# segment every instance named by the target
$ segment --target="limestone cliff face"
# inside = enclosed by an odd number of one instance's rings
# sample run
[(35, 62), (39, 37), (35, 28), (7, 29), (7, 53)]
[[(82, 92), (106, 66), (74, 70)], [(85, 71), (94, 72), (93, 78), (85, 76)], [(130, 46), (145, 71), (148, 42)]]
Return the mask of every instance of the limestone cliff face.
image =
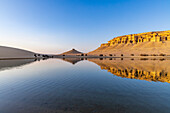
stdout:
[(96, 55), (102, 54), (108, 56), (106, 55), (112, 54), (120, 56), (122, 54), (128, 56), (132, 54), (140, 55), (141, 54), (170, 54), (170, 30), (166, 31), (161, 31), (149, 32), (136, 34), (132, 34), (121, 36), (116, 37), (109, 41), (108, 42), (108, 43), (101, 44), (101, 46), (97, 49), (89, 53), (89, 54)]

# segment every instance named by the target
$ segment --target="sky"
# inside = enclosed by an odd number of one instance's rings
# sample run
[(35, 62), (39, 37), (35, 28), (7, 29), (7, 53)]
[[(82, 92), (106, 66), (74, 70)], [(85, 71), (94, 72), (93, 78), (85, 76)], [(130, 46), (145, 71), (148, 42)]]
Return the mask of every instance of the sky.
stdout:
[(170, 0), (0, 0), (0, 45), (19, 48), (29, 50), (34, 52), (55, 54), (64, 52), (73, 48), (83, 52), (88, 52), (94, 50), (99, 47), (101, 43), (105, 43), (115, 37), (128, 34), (146, 32), (155, 31), (170, 30)]

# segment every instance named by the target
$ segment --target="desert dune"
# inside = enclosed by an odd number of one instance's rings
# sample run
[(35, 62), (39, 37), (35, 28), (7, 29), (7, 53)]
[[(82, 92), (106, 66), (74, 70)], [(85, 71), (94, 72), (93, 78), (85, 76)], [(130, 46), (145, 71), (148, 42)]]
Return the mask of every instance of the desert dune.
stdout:
[(0, 46), (0, 59), (4, 59), (19, 58), (35, 58), (34, 54), (36, 53), (30, 51), (14, 48), (10, 47)]

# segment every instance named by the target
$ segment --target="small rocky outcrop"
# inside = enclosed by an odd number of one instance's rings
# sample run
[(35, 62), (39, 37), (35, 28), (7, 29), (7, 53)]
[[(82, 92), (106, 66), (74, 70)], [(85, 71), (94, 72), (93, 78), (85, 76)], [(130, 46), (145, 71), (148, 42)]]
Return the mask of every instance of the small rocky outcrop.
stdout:
[(79, 55), (83, 54), (83, 53), (73, 48), (73, 49), (63, 53), (60, 55)]

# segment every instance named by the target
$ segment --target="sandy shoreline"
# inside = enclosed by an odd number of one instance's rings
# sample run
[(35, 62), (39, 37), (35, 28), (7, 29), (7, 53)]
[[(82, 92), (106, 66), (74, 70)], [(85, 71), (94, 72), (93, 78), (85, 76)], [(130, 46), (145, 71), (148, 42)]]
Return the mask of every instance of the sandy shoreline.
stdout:
[[(129, 58), (134, 59), (132, 58), (137, 58), (142, 59), (140, 58), (153, 59), (164, 59), (162, 58), (166, 59), (170, 59), (170, 56), (129, 56), (125, 57), (121, 56), (123, 57), (108, 56), (61, 56), (51, 55), (53, 56), (49, 58)], [(15, 58), (17, 57), (11, 58), (13, 57), (9, 58), (7, 57), (5, 58), (0, 58), (0, 60), (11, 60), (26, 59), (42, 59), (45, 57), (21, 57)]]
[(40, 54), (25, 50), (15, 48), (0, 46), (0, 60), (8, 60), (25, 59), (35, 59), (52, 58), (133, 58), (131, 59), (136, 58), (137, 58), (141, 59), (139, 58), (154, 59), (166, 59), (170, 58), (170, 55), (162, 56), (110, 56), (102, 55), (104, 56), (96, 55), (90, 55), (83, 53), (76, 53), (78, 52), (74, 49), (68, 52), (74, 53), (76, 54), (66, 55), (68, 54), (57, 55), (53, 54), (49, 55), (45, 54)]

